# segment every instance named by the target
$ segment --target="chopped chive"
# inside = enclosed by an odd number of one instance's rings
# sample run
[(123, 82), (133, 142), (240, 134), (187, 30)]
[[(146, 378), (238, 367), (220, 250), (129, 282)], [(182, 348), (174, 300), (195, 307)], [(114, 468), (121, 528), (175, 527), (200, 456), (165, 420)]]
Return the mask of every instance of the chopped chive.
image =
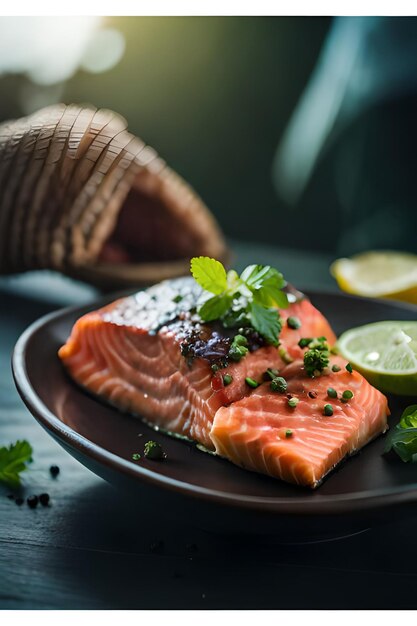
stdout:
[(352, 365), (349, 362), (348, 364), (347, 362), (346, 369), (351, 375), (353, 371)]
[(132, 460), (136, 460), (134, 461), (140, 460), (141, 456), (139, 453), (136, 453), (132, 454)]
[(288, 406), (291, 408), (296, 408), (299, 402), (299, 399), (295, 397), (291, 397), (293, 398), (288, 399)]
[(250, 387), (253, 388), (257, 388), (259, 385), (259, 383), (253, 379), (249, 377), (246, 377), (245, 380), (246, 384)]
[(248, 352), (248, 348), (242, 345), (240, 345), (232, 344), (229, 350), (229, 351), (228, 355), (230, 359), (237, 362), (239, 361), (244, 357), (245, 357)]
[(271, 390), (275, 392), (281, 393), (285, 393), (287, 390), (287, 381), (282, 377), (276, 377), (271, 381), (270, 386)]
[(332, 416), (333, 414), (333, 408), (331, 404), (325, 404), (323, 408), (323, 414), (326, 416)]
[(240, 334), (236, 334), (238, 335), (235, 335), (232, 343), (236, 345), (243, 346), (247, 346), (248, 342), (247, 338), (244, 336)]
[(285, 432), (285, 437), (288, 438), (292, 437), (293, 433), (294, 432), (290, 429), (287, 429)]
[(305, 348), (309, 346), (309, 344), (314, 340), (311, 338), (301, 338), (298, 343), (298, 346), (301, 348)]
[(278, 376), (279, 376), (279, 370), (277, 369), (269, 368), (264, 372), (263, 377), (263, 378), (265, 381), (272, 380)]
[(176, 295), (173, 299), (173, 302), (178, 303), (182, 301), (183, 300), (183, 296), (182, 296), (180, 294)]
[(233, 381), (233, 377), (229, 374), (225, 374), (223, 377), (223, 382), (225, 386), (229, 385)]
[(299, 318), (294, 316), (290, 316), (287, 320), (287, 326), (292, 329), (299, 329), (301, 326), (301, 322)]
[(331, 369), (332, 369), (333, 372), (337, 372), (341, 371), (341, 368), (336, 364), (334, 364)]
[(353, 398), (354, 396), (353, 392), (350, 390), (345, 390), (342, 394), (342, 402), (347, 402)]
[(284, 362), (288, 364), (293, 362), (294, 359), (290, 356), (286, 349), (282, 347), (279, 347), (278, 350), (280, 356)]
[(337, 392), (333, 387), (332, 389), (331, 387), (327, 389), (327, 393), (328, 397), (333, 398), (337, 398)]

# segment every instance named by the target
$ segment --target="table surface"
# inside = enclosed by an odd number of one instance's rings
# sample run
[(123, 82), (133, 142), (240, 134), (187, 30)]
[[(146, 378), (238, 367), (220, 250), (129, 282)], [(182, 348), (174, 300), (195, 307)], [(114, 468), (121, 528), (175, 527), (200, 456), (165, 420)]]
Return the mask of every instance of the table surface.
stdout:
[[(249, 538), (214, 535), (188, 524), (164, 521), (164, 511), (150, 510), (142, 505), (139, 491), (137, 500), (121, 493), (75, 461), (40, 427), (24, 406), (15, 389), (10, 370), (10, 355), (17, 338), (28, 325), (39, 317), (66, 304), (87, 303), (98, 296), (94, 289), (51, 273), (35, 273), (0, 280), (0, 446), (25, 437), (34, 447), (34, 461), (24, 478), (24, 495), (49, 492), (52, 506), (33, 510), (25, 504), (19, 507), (7, 497), (11, 490), (0, 486), (0, 609), (159, 609), (368, 608), (417, 608), (417, 541), (413, 520), (404, 518), (392, 525), (375, 528), (345, 539), (300, 545), (284, 545), (254, 536)], [(272, 263), (283, 271), (287, 278), (299, 286), (331, 289), (336, 287), (328, 273), (330, 259), (324, 255), (307, 254), (246, 244), (235, 244), (237, 267), (254, 259), (263, 263)], [(56, 480), (49, 475), (49, 466), (58, 464), (61, 470)]]

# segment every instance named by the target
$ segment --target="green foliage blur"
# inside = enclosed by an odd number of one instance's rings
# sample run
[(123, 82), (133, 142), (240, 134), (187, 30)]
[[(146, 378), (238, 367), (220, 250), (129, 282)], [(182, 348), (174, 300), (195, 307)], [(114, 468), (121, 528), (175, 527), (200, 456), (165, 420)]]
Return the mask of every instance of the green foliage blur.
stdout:
[[(273, 158), (281, 135), (311, 73), (330, 24), (330, 18), (162, 17), (158, 18), (138, 17), (106, 18), (105, 23), (121, 31), (125, 38), (126, 48), (122, 60), (111, 70), (96, 75), (80, 70), (66, 82), (57, 99), (67, 102), (89, 102), (96, 106), (114, 109), (128, 119), (130, 129), (155, 148), (168, 163), (191, 183), (216, 216), (228, 236), (262, 242), (281, 243), (280, 226), (285, 218), (285, 208), (274, 190), (271, 171)], [(22, 98), (27, 91), (27, 77), (7, 75), (0, 78), (0, 120), (23, 116)]]

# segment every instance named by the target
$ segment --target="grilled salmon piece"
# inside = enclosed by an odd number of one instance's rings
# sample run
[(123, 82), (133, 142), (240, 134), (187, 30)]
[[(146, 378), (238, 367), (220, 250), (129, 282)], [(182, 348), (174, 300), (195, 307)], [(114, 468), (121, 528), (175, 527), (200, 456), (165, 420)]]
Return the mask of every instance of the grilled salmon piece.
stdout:
[[(232, 404), (250, 393), (252, 389), (244, 382), (247, 377), (259, 380), (268, 368), (284, 369), (287, 364), (274, 346), (257, 344), (259, 337), (253, 340), (249, 353), (239, 363), (232, 363), (213, 374), (212, 365), (229, 351), (231, 338), (237, 330), (230, 331), (229, 337), (212, 326), (201, 325), (193, 319), (192, 310), (201, 291), (192, 278), (167, 281), (138, 294), (117, 301), (97, 311), (86, 314), (77, 321), (67, 342), (59, 351), (59, 355), (71, 377), (84, 388), (123, 411), (139, 416), (168, 431), (194, 439), (214, 451), (214, 446), (210, 433), (216, 412), (223, 406)], [(307, 336), (326, 335), (332, 343), (335, 337), (327, 321), (306, 298), (293, 296), (291, 306), (282, 312), (283, 324), (280, 340), (285, 358), (300, 358), (302, 351), (297, 344), (301, 335)], [(301, 329), (292, 329), (284, 322), (289, 316), (296, 316), (301, 322)], [(226, 373), (232, 376), (232, 384), (224, 385), (223, 378)], [(193, 350), (191, 361), (187, 353), (187, 347), (191, 342)]]
[[(386, 431), (389, 412), (386, 397), (373, 387), (358, 372), (349, 373), (345, 367), (347, 362), (335, 356), (331, 362), (339, 365), (341, 369), (312, 379), (307, 376), (303, 367), (303, 361), (295, 361), (280, 372), (288, 382), (287, 393), (272, 393), (269, 384), (265, 383), (246, 397), (217, 411), (210, 434), (217, 453), (238, 465), (293, 483), (316, 488), (329, 471), (347, 455), (352, 455), (378, 435)], [(353, 392), (353, 397), (345, 403), (341, 401), (342, 393), (347, 390)], [(338, 399), (328, 398), (327, 388), (333, 388), (337, 393)], [(289, 396), (300, 400), (294, 409), (288, 405)], [(333, 415), (324, 416), (324, 407), (331, 403)]]

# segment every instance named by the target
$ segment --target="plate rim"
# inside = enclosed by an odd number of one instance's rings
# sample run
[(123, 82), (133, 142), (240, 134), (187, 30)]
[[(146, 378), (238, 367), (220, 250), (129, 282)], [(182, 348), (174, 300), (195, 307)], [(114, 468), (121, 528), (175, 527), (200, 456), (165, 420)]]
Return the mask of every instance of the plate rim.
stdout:
[[(309, 516), (328, 515), (339, 515), (374, 511), (390, 507), (417, 502), (417, 480), (414, 488), (409, 485), (361, 491), (354, 494), (323, 495), (318, 499), (294, 496), (279, 496), (275, 497), (253, 496), (220, 491), (178, 480), (135, 464), (105, 449), (62, 422), (46, 405), (40, 398), (32, 385), (26, 366), (26, 354), (33, 336), (46, 326), (73, 313), (93, 310), (118, 297), (123, 297), (124, 291), (111, 294), (86, 304), (67, 307), (48, 313), (29, 325), (16, 342), (12, 355), (12, 371), (15, 384), (21, 398), (29, 411), (46, 431), (64, 447), (68, 446), (113, 471), (122, 472), (125, 476), (189, 497), (198, 497), (208, 502), (231, 506), (236, 508), (283, 515)], [(322, 289), (310, 289), (306, 295), (313, 300), (315, 296), (336, 296), (343, 299), (385, 303), (384, 299), (374, 299)], [(387, 301), (406, 310), (417, 314), (417, 306), (397, 301)]]

